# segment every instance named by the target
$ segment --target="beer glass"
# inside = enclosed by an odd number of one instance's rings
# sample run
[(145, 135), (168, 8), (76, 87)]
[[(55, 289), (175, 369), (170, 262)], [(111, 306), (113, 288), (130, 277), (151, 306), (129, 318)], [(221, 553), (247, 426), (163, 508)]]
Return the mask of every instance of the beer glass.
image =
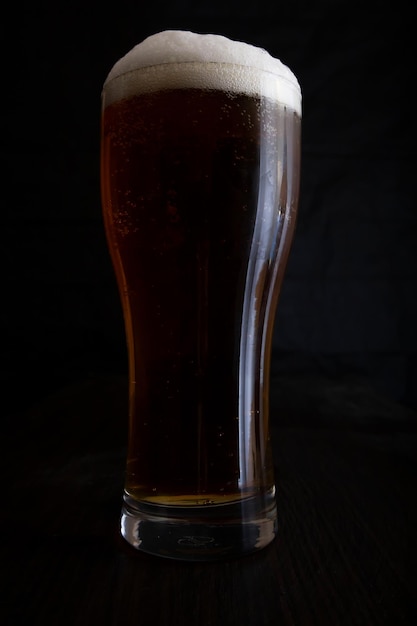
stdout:
[(273, 540), (277, 530), (274, 473), (270, 442), (268, 401), (271, 346), (276, 305), (295, 224), (299, 184), (301, 100), (299, 84), (290, 69), (261, 49), (217, 35), (203, 35), (180, 31), (163, 31), (144, 40), (113, 66), (104, 84), (102, 96), (101, 175), (103, 214), (108, 245), (123, 306), (129, 361), (129, 411), (125, 487), (121, 516), (121, 535), (137, 549), (160, 556), (186, 560), (212, 560), (241, 555), (263, 548)]

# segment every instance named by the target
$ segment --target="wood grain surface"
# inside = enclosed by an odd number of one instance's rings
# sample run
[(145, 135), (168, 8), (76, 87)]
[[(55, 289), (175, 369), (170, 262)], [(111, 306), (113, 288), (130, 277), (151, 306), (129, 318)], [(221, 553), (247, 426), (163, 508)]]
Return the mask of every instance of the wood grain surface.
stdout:
[[(415, 413), (390, 404), (389, 409), (376, 397), (342, 385), (326, 387), (323, 381), (310, 389), (305, 381), (299, 382), (295, 400), (290, 381), (275, 382), (271, 416), (279, 518), (279, 536), (269, 547), (253, 555), (217, 563), (183, 563), (140, 554), (119, 538), (118, 525), (123, 484), (127, 411), (125, 380), (121, 377), (93, 376), (44, 398), (23, 415), (11, 415), (7, 422), (2, 514), (3, 566), (5, 577), (2, 625), (7, 626), (22, 624), (92, 626), (174, 625), (321, 626), (391, 626), (417, 624), (416, 573), (416, 538), (417, 518), (415, 496), (417, 421)], [(357, 398), (354, 412), (346, 397)]]

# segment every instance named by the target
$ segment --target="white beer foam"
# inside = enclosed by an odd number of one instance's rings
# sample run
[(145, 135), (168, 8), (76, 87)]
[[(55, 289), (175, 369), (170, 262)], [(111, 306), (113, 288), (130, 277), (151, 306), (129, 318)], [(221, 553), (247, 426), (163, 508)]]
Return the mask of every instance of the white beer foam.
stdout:
[(183, 88), (215, 89), (232, 93), (245, 93), (249, 95), (260, 95), (274, 99), (301, 114), (301, 93), (299, 84), (293, 72), (278, 59), (271, 56), (266, 50), (243, 42), (233, 41), (221, 35), (209, 34), (198, 34), (188, 31), (168, 30), (153, 35), (138, 44), (114, 64), (105, 81), (103, 91), (105, 98), (105, 105), (134, 95), (166, 89)]

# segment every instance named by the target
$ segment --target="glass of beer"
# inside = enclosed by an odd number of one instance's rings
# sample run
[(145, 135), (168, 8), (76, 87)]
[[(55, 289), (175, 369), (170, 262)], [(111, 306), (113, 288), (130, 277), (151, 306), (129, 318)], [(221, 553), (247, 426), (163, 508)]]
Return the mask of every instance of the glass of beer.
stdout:
[(121, 517), (121, 535), (137, 549), (160, 556), (186, 560), (211, 560), (242, 555), (265, 547), (277, 533), (276, 499), (269, 429), (269, 381), (271, 346), (277, 301), (294, 230), (299, 192), (301, 105), (300, 86), (290, 69), (262, 49), (218, 35), (203, 35), (181, 31), (165, 31), (148, 37), (115, 63), (104, 83), (102, 95), (101, 175), (103, 213), (108, 245), (123, 307), (129, 360), (129, 411), (125, 484)]

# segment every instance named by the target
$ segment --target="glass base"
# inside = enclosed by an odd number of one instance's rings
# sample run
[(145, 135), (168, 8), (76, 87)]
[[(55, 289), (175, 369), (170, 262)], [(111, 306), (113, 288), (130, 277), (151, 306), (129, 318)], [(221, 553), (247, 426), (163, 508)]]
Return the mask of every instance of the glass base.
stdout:
[(230, 503), (205, 506), (166, 506), (145, 502), (138, 502), (125, 493), (121, 517), (121, 534), (127, 542), (137, 549), (151, 554), (167, 558), (192, 561), (213, 561), (230, 557), (236, 557), (262, 549), (274, 539), (277, 531), (277, 516), (275, 496), (275, 489), (271, 489), (268, 493)]

